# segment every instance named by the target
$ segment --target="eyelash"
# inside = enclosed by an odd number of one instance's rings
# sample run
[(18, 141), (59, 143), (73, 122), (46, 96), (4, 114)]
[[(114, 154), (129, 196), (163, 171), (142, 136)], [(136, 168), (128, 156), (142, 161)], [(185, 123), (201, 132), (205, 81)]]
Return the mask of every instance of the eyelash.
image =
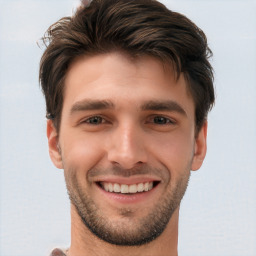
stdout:
[[(153, 123), (159, 125), (174, 125), (176, 122), (174, 120), (164, 116), (158, 115), (156, 115), (152, 117), (153, 119)], [(157, 118), (159, 122), (160, 118), (164, 123), (155, 123), (154, 120), (155, 122)]]
[[(103, 120), (105, 124), (106, 122), (106, 121), (103, 117), (99, 116), (94, 116), (87, 118), (87, 119), (82, 121), (82, 123), (86, 123), (92, 125), (96, 125), (104, 123), (102, 122)], [(94, 123), (90, 122), (91, 120), (95, 119), (93, 120), (98, 119), (100, 119), (101, 122), (99, 123)]]
[[(177, 123), (172, 119), (159, 115), (155, 115), (150, 117), (150, 121), (145, 122), (147, 123), (151, 123), (159, 125), (173, 125)], [(81, 123), (85, 123), (91, 125), (97, 125), (105, 123), (107, 123), (106, 119), (102, 118), (104, 117), (99, 116), (95, 115), (97, 116), (92, 116), (88, 118), (87, 119), (82, 121)], [(101, 121), (96, 123), (90, 122), (94, 119), (98, 119), (98, 121)], [(161, 119), (163, 123), (155, 123), (156, 119), (158, 119), (158, 122)], [(152, 121), (153, 119), (153, 123)]]

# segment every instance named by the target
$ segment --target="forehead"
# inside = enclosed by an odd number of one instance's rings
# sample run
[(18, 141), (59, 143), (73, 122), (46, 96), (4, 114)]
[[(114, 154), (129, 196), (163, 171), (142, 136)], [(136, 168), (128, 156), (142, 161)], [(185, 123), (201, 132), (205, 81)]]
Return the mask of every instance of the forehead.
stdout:
[(134, 78), (135, 79), (139, 76), (143, 79), (155, 80), (159, 80), (159, 82), (164, 79), (170, 80), (170, 83), (174, 83), (176, 78), (176, 73), (173, 73), (172, 66), (162, 62), (159, 59), (146, 55), (138, 57), (134, 57), (125, 53), (119, 52), (112, 52), (110, 53), (93, 55), (91, 56), (81, 56), (74, 60), (70, 66), (66, 78), (65, 82), (66, 86), (70, 82), (74, 83), (77, 76), (82, 77), (85, 83), (89, 84), (92, 82), (96, 82), (99, 78), (106, 79), (115, 79), (123, 80), (122, 83), (126, 80), (127, 81)]
[(142, 105), (144, 101), (156, 100), (159, 101), (174, 100), (179, 102), (187, 108), (194, 108), (192, 98), (188, 92), (185, 79), (182, 74), (177, 81), (175, 74), (169, 66), (169, 68), (157, 59), (149, 56), (145, 56), (136, 58), (132, 58), (126, 55), (118, 53), (111, 53), (92, 56), (87, 56), (81, 57), (72, 63), (67, 73), (65, 84), (63, 111), (68, 109), (75, 103), (84, 99), (111, 100), (115, 106), (124, 107), (130, 104), (137, 106)]

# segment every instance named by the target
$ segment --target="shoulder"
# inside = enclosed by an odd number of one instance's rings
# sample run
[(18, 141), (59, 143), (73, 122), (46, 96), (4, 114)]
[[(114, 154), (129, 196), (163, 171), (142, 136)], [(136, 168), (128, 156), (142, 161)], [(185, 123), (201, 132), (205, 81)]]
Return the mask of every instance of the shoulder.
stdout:
[(55, 248), (51, 253), (49, 256), (68, 256), (66, 254), (66, 250), (58, 249), (60, 248)]

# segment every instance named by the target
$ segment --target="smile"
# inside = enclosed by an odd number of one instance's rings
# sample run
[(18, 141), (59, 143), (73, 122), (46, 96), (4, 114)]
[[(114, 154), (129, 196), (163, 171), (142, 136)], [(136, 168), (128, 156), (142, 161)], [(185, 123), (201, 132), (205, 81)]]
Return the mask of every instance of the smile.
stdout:
[(104, 189), (105, 191), (113, 193), (132, 194), (140, 192), (146, 192), (152, 190), (155, 185), (157, 185), (157, 183), (152, 181), (151, 182), (147, 182), (135, 184), (127, 185), (129, 184), (123, 184), (107, 182), (99, 182), (100, 187)]

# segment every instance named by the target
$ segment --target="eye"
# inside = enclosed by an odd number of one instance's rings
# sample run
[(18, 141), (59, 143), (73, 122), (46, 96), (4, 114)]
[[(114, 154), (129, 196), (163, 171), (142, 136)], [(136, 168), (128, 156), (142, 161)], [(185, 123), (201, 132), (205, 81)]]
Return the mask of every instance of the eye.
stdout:
[(174, 124), (175, 122), (169, 118), (168, 118), (161, 116), (155, 116), (153, 119), (153, 123), (156, 124), (161, 125), (170, 124)]
[(85, 123), (87, 123), (93, 125), (97, 125), (101, 124), (105, 122), (103, 118), (99, 116), (93, 116), (83, 121)]
[(104, 131), (111, 127), (111, 125), (112, 123), (110, 118), (100, 115), (89, 115), (91, 116), (84, 117), (77, 123), (77, 127), (78, 127), (82, 130), (80, 131), (93, 132), (97, 132)]

